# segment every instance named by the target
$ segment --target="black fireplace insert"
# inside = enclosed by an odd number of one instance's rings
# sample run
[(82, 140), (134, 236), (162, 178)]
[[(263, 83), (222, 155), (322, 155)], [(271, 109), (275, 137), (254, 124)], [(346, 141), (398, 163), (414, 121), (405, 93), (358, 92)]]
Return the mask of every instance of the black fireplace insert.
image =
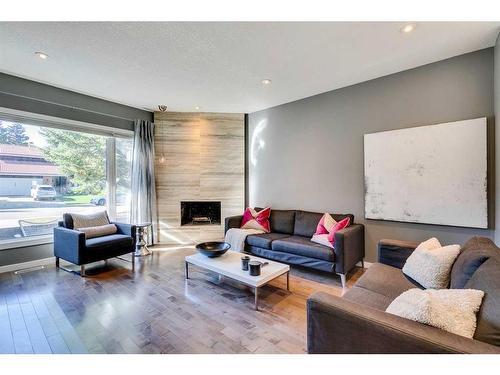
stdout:
[(221, 225), (221, 201), (181, 201), (181, 226), (190, 225)]

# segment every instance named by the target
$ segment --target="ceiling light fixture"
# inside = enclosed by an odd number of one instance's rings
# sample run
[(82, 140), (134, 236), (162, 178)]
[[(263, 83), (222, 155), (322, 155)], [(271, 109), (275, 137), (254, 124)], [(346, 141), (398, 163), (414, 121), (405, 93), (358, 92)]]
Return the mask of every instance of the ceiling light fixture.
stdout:
[(269, 79), (263, 79), (262, 82), (263, 85), (269, 85), (273, 82)]
[(166, 112), (167, 110), (167, 106), (165, 105), (158, 105), (158, 109), (162, 112)]
[(413, 31), (415, 29), (416, 25), (414, 24), (409, 24), (405, 25), (402, 29), (401, 27), (401, 32), (404, 33), (409, 33)]
[(198, 105), (197, 107), (196, 105), (195, 110), (199, 111), (201, 109)]
[(39, 57), (40, 59), (45, 60), (50, 56), (46, 55), (48, 54), (38, 51), (34, 53), (36, 54), (35, 55)]

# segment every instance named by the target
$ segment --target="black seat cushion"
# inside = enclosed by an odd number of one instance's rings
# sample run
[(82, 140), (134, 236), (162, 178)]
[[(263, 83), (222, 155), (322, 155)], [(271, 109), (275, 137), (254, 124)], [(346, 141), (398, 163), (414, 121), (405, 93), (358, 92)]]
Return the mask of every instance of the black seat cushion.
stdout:
[(255, 255), (260, 257), (277, 261), (282, 263), (301, 266), (303, 267), (310, 268), (326, 272), (334, 272), (335, 267), (335, 263), (320, 259), (312, 258), (290, 253), (283, 252), (260, 248), (260, 247), (247, 246), (245, 250)]
[(93, 238), (86, 240), (86, 245), (87, 249), (92, 250), (106, 250), (112, 248), (118, 248), (131, 247), (133, 243), (132, 237), (126, 235), (118, 234), (111, 235)]
[(132, 237), (121, 234), (114, 234), (112, 235), (87, 239), (85, 251), (81, 255), (80, 264), (85, 264), (118, 256), (133, 252), (134, 250), (133, 241)]
[(267, 249), (271, 249), (271, 244), (273, 240), (289, 237), (289, 235), (288, 234), (278, 233), (266, 233), (262, 234), (250, 235), (246, 237), (246, 242), (248, 245), (262, 248)]
[(332, 262), (334, 261), (334, 252), (332, 248), (315, 243), (310, 240), (310, 238), (294, 235), (286, 238), (274, 240), (271, 245), (273, 251), (277, 251), (299, 255), (311, 258), (320, 259)]
[[(279, 233), (283, 233), (292, 235), (294, 233), (295, 215), (295, 210), (278, 210), (271, 208), (271, 211), (269, 219), (270, 223), (271, 232)], [(262, 208), (256, 207), (255, 209), (258, 211), (262, 210)]]
[(500, 257), (500, 251), (496, 245), (488, 238), (476, 236), (467, 241), (453, 265), (451, 272), (450, 289), (459, 289), (464, 288), (466, 284), (478, 268), (487, 260), (491, 257)]
[[(316, 228), (320, 220), (324, 213), (320, 213), (304, 211), (296, 211), (295, 216), (294, 235), (302, 236), (311, 238), (314, 234), (316, 232)], [(354, 216), (351, 214), (331, 214), (332, 218), (337, 221), (339, 221), (347, 217), (351, 218), (350, 219), (350, 224), (353, 224), (354, 220)]]

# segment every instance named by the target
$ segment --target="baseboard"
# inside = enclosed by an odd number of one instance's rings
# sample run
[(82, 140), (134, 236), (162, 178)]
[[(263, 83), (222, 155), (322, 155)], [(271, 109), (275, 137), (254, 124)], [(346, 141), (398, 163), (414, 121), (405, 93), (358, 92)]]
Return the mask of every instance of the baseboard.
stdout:
[[(42, 266), (51, 264), (55, 264), (55, 257), (46, 258), (20, 263), (2, 266), (0, 266), (0, 273), (4, 273), (16, 271), (29, 268)], [(364, 268), (368, 268), (374, 263), (364, 261)], [(361, 262), (357, 262), (356, 266), (361, 267)], [(66, 263), (62, 259), (60, 264)], [(158, 251), (160, 249), (154, 249)], [(185, 245), (181, 247), (186, 247)]]
[(1, 266), (0, 267), (0, 273), (4, 273), (16, 271), (29, 268), (42, 266), (51, 264), (55, 264), (55, 257), (48, 257), (50, 258), (45, 258), (26, 262)]

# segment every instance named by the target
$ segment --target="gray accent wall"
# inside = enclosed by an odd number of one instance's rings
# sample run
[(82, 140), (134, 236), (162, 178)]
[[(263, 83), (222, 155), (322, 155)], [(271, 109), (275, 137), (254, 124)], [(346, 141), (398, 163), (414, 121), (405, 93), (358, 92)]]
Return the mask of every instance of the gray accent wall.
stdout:
[[(435, 236), (445, 243), (462, 243), (474, 234), (494, 238), (494, 229), (483, 230), (441, 226), (368, 220), (364, 219), (363, 135), (369, 133), (488, 116), (491, 136), (494, 112), (493, 97), (493, 64), (494, 48), (489, 48), (325, 93), (250, 114), (248, 143), (249, 161), (249, 205), (254, 206), (269, 206), (282, 209), (300, 209), (323, 212), (354, 213), (355, 221), (366, 225), (366, 261), (376, 261), (376, 248), (378, 240), (385, 238), (420, 241)], [(494, 137), (490, 136), (490, 172), (494, 172)], [(490, 204), (493, 204), (494, 180), (490, 174)], [(467, 150), (461, 155), (457, 155), (457, 162), (467, 157)], [(496, 211), (491, 207), (490, 216)]]
[(143, 110), (63, 89), (37, 82), (6, 74), (0, 72), (0, 107), (13, 109), (62, 118), (129, 130), (133, 130), (133, 119), (153, 120), (153, 113)]

